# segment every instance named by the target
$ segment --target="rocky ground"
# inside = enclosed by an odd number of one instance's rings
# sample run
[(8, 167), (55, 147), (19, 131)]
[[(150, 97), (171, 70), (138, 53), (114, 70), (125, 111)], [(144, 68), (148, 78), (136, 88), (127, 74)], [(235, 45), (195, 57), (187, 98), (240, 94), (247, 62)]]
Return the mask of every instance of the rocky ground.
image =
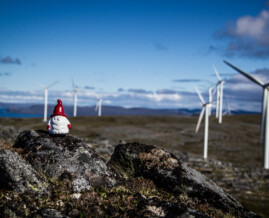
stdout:
[[(85, 144), (103, 158), (107, 163), (113, 153), (117, 144), (130, 144), (130, 141), (137, 141), (141, 144), (148, 140), (153, 143), (146, 143), (157, 145), (172, 153), (174, 157), (184, 162), (185, 165), (195, 169), (211, 179), (218, 185), (233, 196), (246, 207), (264, 217), (269, 216), (268, 204), (269, 202), (269, 175), (268, 171), (261, 168), (260, 157), (256, 158), (253, 149), (258, 152), (253, 137), (258, 135), (258, 119), (254, 121), (252, 126), (248, 124), (251, 118), (239, 117), (237, 127), (241, 126), (243, 130), (237, 129), (231, 134), (227, 134), (225, 125), (221, 128), (224, 130), (221, 135), (215, 128), (212, 132), (216, 132), (218, 136), (211, 137), (211, 142), (215, 141), (217, 137), (221, 137), (225, 145), (223, 156), (232, 161), (223, 161), (224, 157), (219, 158), (217, 151), (210, 154), (215, 158), (210, 158), (206, 161), (202, 159), (198, 152), (193, 152), (194, 148), (186, 149), (189, 141), (191, 145), (201, 143), (201, 136), (196, 136), (189, 131), (196, 124), (191, 119), (190, 123), (187, 118), (181, 119), (180, 125), (176, 125), (177, 119), (173, 123), (170, 118), (160, 118), (156, 119), (146, 118), (142, 121), (125, 118), (120, 121), (109, 118), (103, 118), (100, 125), (107, 124), (104, 128), (100, 128), (96, 120), (84, 120), (84, 126), (80, 125), (73, 129), (72, 134), (80, 136)], [(139, 202), (144, 202), (145, 206), (140, 215), (146, 216), (151, 210), (155, 211), (155, 217), (158, 210), (159, 216), (168, 214), (162, 208), (168, 208), (161, 203), (166, 202), (178, 204), (183, 202), (184, 211), (193, 210), (204, 215), (217, 216), (217, 210), (213, 209), (209, 212), (199, 208), (206, 205), (200, 203), (198, 196), (198, 202), (188, 199), (184, 199), (184, 196), (190, 198), (190, 193), (179, 194), (180, 199), (176, 199), (174, 195), (170, 195), (175, 191), (160, 189), (154, 178), (149, 178), (141, 175), (137, 177), (137, 176), (128, 179), (128, 186), (123, 185), (117, 186), (103, 190), (98, 187), (91, 187), (92, 192), (85, 201), (89, 203), (89, 198), (95, 202), (97, 198), (103, 204), (108, 201), (114, 202), (114, 207), (108, 206), (115, 214), (128, 215), (128, 213), (124, 213), (118, 208), (134, 208), (124, 204), (130, 199), (134, 199)], [(21, 128), (21, 124), (26, 129), (35, 129), (45, 124), (36, 124), (35, 122), (27, 120), (26, 126), (22, 123), (18, 125), (15, 120), (4, 120), (5, 127), (0, 128), (0, 137), (3, 129), (7, 128), (1, 142), (1, 148), (6, 148), (10, 149), (17, 135), (21, 131), (15, 128)], [(243, 145), (234, 149), (225, 144), (225, 138), (236, 140), (236, 131), (242, 135), (250, 137), (250, 140), (244, 139), (237, 139), (238, 145), (243, 142)], [(242, 164), (248, 155), (239, 155), (240, 148), (249, 147), (247, 142), (255, 146), (249, 149), (253, 154), (248, 157), (249, 163), (245, 166)], [(179, 139), (169, 135), (169, 130), (173, 136), (175, 131), (181, 132), (181, 138), (186, 138), (178, 142), (182, 149), (173, 142)], [(95, 205), (94, 208), (104, 215), (108, 210)], [(52, 183), (49, 179), (49, 185), (54, 190), (58, 188), (61, 189), (57, 183)], [(17, 152), (25, 158), (26, 156), (22, 155), (22, 148), (12, 147), (12, 150)], [(238, 154), (240, 160), (233, 161), (235, 154), (229, 156), (232, 150)], [(55, 201), (50, 198), (49, 203), (55, 210)], [(70, 216), (73, 215), (63, 210), (50, 211), (57, 213), (63, 211)], [(157, 199), (149, 201), (149, 196), (157, 196)], [(182, 128), (187, 121), (183, 119), (187, 119), (189, 124), (186, 128)], [(69, 198), (75, 194), (72, 188), (71, 189)], [(141, 159), (147, 163), (147, 158)], [(73, 126), (77, 122), (72, 120)], [(96, 124), (91, 127), (90, 122)], [(141, 195), (134, 195), (138, 192)], [(113, 196), (114, 201), (109, 197)], [(7, 127), (10, 123), (12, 127)], [(70, 183), (69, 187), (74, 187)], [(94, 192), (95, 197), (91, 196)], [(170, 128), (167, 128), (169, 122)], [(230, 129), (232, 127), (226, 124)], [(120, 176), (124, 178), (125, 174)], [(9, 207), (6, 211), (10, 211)], [(86, 125), (88, 128), (84, 129)], [(82, 198), (84, 200), (84, 193)], [(153, 203), (148, 205), (149, 202)]]
[[(269, 170), (265, 170), (260, 167), (246, 167), (235, 165), (229, 162), (226, 162), (213, 159), (205, 160), (199, 155), (194, 154), (185, 152), (176, 151), (172, 149), (166, 149), (169, 151), (175, 155), (175, 156), (183, 161), (189, 166), (211, 179), (215, 182), (227, 192), (231, 194), (244, 205), (254, 211), (265, 217), (269, 217), (269, 210), (268, 206), (269, 202)], [(101, 140), (98, 144), (95, 140), (90, 145), (95, 148), (97, 153), (101, 155), (105, 159), (109, 160), (110, 155), (113, 153), (115, 146), (110, 143), (109, 144), (109, 140)]]
[(20, 133), (10, 149), (0, 149), (0, 173), (2, 177), (0, 181), (1, 203), (0, 214), (5, 217), (23, 217), (27, 216), (36, 217), (104, 217), (108, 216), (115, 217), (205, 217), (259, 217), (245, 208), (230, 195), (226, 193), (211, 180), (188, 166), (179, 158), (155, 146), (136, 143), (118, 144), (107, 163), (86, 143), (75, 137), (51, 135), (45, 130), (27, 130)]

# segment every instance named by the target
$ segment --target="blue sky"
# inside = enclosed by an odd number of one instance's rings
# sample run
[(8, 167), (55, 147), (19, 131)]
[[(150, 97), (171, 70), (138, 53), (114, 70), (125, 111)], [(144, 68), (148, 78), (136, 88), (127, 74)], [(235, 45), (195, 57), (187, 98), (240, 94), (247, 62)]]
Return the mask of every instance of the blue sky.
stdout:
[(214, 64), (222, 77), (226, 79), (224, 94), (225, 98), (238, 109), (246, 109), (259, 111), (262, 93), (262, 89), (256, 85), (249, 82), (222, 62), (225, 59), (249, 73), (261, 78), (265, 81), (269, 80), (269, 2), (262, 0), (243, 2), (238, 0), (214, 1), (209, 0), (201, 1), (162, 1), (158, 0), (150, 1), (45, 1), (0, 1), (0, 102), (20, 102), (43, 103), (43, 90), (36, 83), (49, 85), (55, 81), (60, 81), (49, 89), (49, 102), (54, 104), (59, 97), (67, 104), (72, 104), (72, 77), (79, 88), (78, 95), (78, 105), (94, 105), (97, 97), (102, 97), (104, 104), (128, 107), (173, 108), (182, 107), (187, 108), (200, 107), (199, 99), (194, 91), (194, 86), (198, 87), (206, 98), (207, 89), (211, 83), (218, 82), (211, 65)]

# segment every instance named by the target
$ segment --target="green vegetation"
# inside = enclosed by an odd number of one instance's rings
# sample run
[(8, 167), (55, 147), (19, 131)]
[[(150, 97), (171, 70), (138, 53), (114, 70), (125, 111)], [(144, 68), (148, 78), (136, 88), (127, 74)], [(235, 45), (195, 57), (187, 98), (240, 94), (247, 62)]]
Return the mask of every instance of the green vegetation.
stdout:
[(221, 216), (225, 215), (220, 211), (215, 209), (206, 204), (202, 204), (194, 199), (189, 198), (186, 194), (182, 193), (181, 195), (176, 196), (161, 189), (156, 187), (152, 181), (141, 177), (133, 179), (129, 179), (124, 185), (120, 185), (113, 188), (94, 188), (89, 191), (82, 192), (79, 198), (75, 198), (73, 194), (68, 190), (71, 190), (71, 185), (68, 181), (60, 182), (50, 182), (53, 190), (51, 196), (35, 198), (35, 196), (28, 194), (19, 195), (14, 192), (0, 190), (0, 212), (6, 211), (7, 207), (3, 209), (3, 205), (8, 205), (8, 209), (15, 211), (18, 216), (26, 217), (30, 215), (30, 211), (37, 211), (43, 208), (54, 208), (63, 213), (72, 217), (97, 217), (107, 215), (116, 217), (125, 214), (131, 215), (134, 210), (148, 210), (148, 208), (143, 208), (143, 202), (152, 199), (159, 202), (164, 201), (184, 205), (190, 208), (198, 210), (213, 217)]

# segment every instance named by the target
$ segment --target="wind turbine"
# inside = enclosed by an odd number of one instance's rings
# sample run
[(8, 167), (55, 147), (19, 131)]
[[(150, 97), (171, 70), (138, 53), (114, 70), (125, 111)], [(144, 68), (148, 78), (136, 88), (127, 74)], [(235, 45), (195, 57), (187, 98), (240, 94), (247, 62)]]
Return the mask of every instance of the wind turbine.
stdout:
[(60, 81), (55, 81), (55, 82), (47, 86), (42, 84), (38, 83), (38, 85), (44, 88), (44, 117), (43, 122), (47, 122), (47, 112), (48, 96), (48, 88), (52, 87), (54, 85)]
[(219, 74), (214, 65), (213, 64), (213, 68), (215, 72), (218, 79), (217, 88), (217, 94), (216, 111), (216, 118), (219, 118), (219, 123), (222, 123), (222, 116), (223, 100), (223, 85), (225, 81), (220, 78)]
[(263, 88), (263, 96), (262, 113), (262, 117), (260, 133), (260, 140), (264, 139), (264, 157), (263, 161), (264, 167), (265, 169), (269, 169), (269, 98), (268, 92), (269, 90), (269, 83), (264, 83), (259, 80), (251, 75), (241, 70), (228, 62), (224, 60), (224, 64), (225, 63), (229, 66), (237, 71), (241, 74), (243, 75), (253, 82), (257, 84)]
[(195, 88), (198, 95), (200, 99), (202, 104), (202, 108), (198, 121), (195, 132), (197, 133), (199, 129), (204, 113), (205, 113), (205, 119), (204, 136), (204, 159), (207, 159), (208, 149), (208, 136), (209, 118), (209, 111), (211, 107), (211, 102), (205, 102), (201, 94), (197, 88)]
[(99, 98), (96, 105), (95, 110), (96, 112), (98, 109), (98, 116), (101, 117), (101, 112), (102, 104), (102, 100), (103, 99)]
[(75, 84), (73, 78), (72, 80), (73, 87), (74, 97), (74, 109), (73, 116), (76, 117), (77, 115), (77, 88)]
[(231, 109), (230, 103), (226, 101), (225, 104), (226, 102), (226, 111), (222, 114), (225, 115), (231, 115), (232, 114)]
[(237, 108), (232, 105), (227, 99), (228, 98), (224, 99), (224, 100), (226, 107), (226, 111), (224, 111), (223, 115), (231, 115), (238, 110), (237, 109)]

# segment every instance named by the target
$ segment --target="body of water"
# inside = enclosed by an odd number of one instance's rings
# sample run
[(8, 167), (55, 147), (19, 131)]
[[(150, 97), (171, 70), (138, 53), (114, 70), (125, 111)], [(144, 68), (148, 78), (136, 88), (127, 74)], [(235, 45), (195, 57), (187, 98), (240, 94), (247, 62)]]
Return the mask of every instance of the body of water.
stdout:
[(0, 117), (13, 118), (29, 118), (42, 117), (45, 115), (41, 114), (27, 114), (11, 113), (7, 112), (7, 109), (3, 108), (0, 108)]

